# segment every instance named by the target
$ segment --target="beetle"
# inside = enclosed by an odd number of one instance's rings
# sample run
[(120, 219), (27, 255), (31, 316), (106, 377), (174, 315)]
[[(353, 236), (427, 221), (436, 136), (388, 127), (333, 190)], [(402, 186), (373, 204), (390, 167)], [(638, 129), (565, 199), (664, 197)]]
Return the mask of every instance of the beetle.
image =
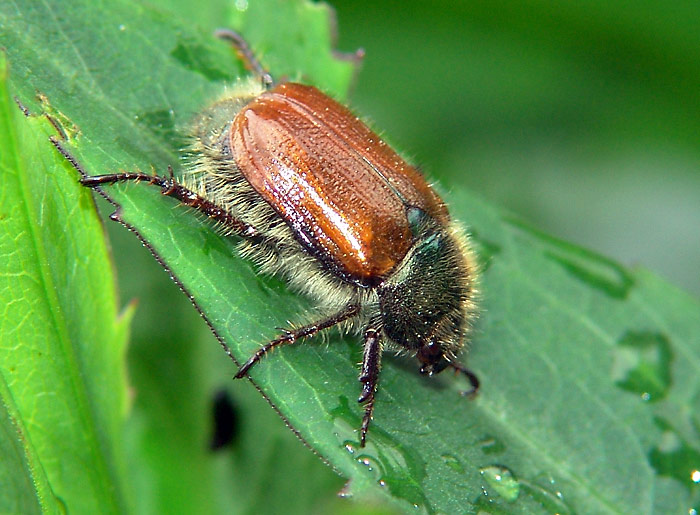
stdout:
[(434, 375), (449, 367), (466, 376), (474, 393), (480, 385), (477, 376), (457, 360), (477, 313), (477, 265), (467, 237), (450, 215), (444, 202), (416, 168), (406, 162), (351, 111), (312, 86), (291, 82), (276, 83), (239, 34), (229, 30), (218, 30), (215, 35), (231, 43), (253, 75), (201, 112), (193, 122), (189, 167), (182, 178), (131, 172), (89, 176), (57, 139), (53, 145), (82, 173), (81, 184), (92, 188), (124, 181), (143, 181), (161, 188), (161, 192), (215, 220), (225, 233), (240, 238), (239, 251), (258, 264), (262, 272), (284, 277), (293, 289), (314, 299), (325, 316), (311, 323), (283, 331), (279, 337), (261, 346), (239, 369), (234, 377), (241, 378), (273, 348), (302, 340), (334, 326), (363, 335), (363, 358), (359, 377), (362, 387), (358, 401), (364, 405), (359, 444), (364, 447), (373, 413), (383, 352), (387, 348), (417, 356), (422, 374)]

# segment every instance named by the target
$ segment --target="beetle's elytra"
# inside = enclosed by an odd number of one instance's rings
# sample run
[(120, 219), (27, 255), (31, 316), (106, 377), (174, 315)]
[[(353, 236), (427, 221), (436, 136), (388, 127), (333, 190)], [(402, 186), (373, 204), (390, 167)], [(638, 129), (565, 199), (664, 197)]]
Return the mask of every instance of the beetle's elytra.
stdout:
[(336, 325), (362, 335), (364, 350), (360, 377), (362, 391), (358, 401), (365, 405), (359, 440), (363, 447), (373, 412), (383, 350), (407, 351), (419, 358), (421, 373), (432, 375), (450, 367), (465, 374), (475, 392), (479, 384), (477, 377), (456, 360), (476, 315), (476, 265), (465, 236), (450, 216), (444, 203), (416, 169), (407, 163), (349, 110), (313, 87), (295, 83), (275, 84), (240, 36), (230, 31), (219, 31), (216, 35), (232, 42), (255, 76), (238, 84), (234, 91), (203, 111), (193, 123), (190, 166), (182, 180), (131, 172), (88, 177), (60, 143), (54, 142), (61, 152), (83, 173), (82, 184), (92, 187), (123, 181), (144, 181), (161, 187), (162, 192), (216, 220), (227, 233), (241, 237), (240, 251), (258, 263), (263, 272), (282, 275), (294, 289), (315, 299), (325, 318), (289, 331), (258, 349), (235, 375), (242, 378), (272, 347), (292, 343)]
[(406, 215), (406, 204), (414, 206), (440, 222), (447, 221), (447, 213), (443, 205), (421, 176), (347, 110), (311, 86), (291, 83), (279, 85), (257, 96), (238, 113), (224, 140), (236, 157), (236, 165), (247, 182), (291, 227), (297, 239), (334, 274), (363, 287), (375, 286), (389, 275), (406, 255), (412, 244), (412, 234)]

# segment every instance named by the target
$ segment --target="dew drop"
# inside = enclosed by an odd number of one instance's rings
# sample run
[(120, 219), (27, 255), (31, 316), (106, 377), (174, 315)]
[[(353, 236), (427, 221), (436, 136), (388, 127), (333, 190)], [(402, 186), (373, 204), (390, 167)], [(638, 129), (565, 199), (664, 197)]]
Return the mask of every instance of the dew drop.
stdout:
[(522, 490), (523, 496), (527, 495), (537, 502), (549, 513), (555, 513), (561, 515), (568, 515), (575, 512), (567, 503), (561, 491), (556, 486), (556, 482), (552, 476), (546, 482), (548, 486), (544, 487), (537, 483), (529, 481), (523, 478), (519, 480)]
[(478, 496), (473, 505), (476, 510), (477, 515), (486, 515), (492, 513), (492, 509), (494, 505), (494, 498), (490, 496), (488, 491), (485, 486), (481, 485), (481, 495)]
[(613, 261), (571, 244), (561, 241), (527, 225), (521, 221), (510, 217), (503, 220), (512, 226), (537, 238), (543, 247), (545, 257), (549, 258), (560, 266), (573, 277), (609, 296), (616, 299), (626, 299), (635, 283), (634, 277), (625, 268)]
[(443, 454), (441, 456), (445, 463), (453, 470), (461, 474), (465, 473), (464, 468), (458, 458), (453, 455), (449, 454)]
[(520, 490), (520, 484), (513, 474), (511, 470), (506, 467), (499, 465), (491, 465), (480, 469), (480, 472), (488, 484), (496, 493), (509, 502), (515, 501), (518, 497)]
[(334, 431), (337, 436), (338, 448), (344, 448), (352, 458), (368, 470), (370, 478), (390, 492), (392, 496), (404, 499), (410, 503), (420, 505), (424, 511), (429, 512), (433, 511), (420, 484), (425, 475), (425, 465), (420, 458), (419, 454), (412, 448), (402, 446), (391, 438), (378, 427), (373, 427), (372, 438), (367, 441), (366, 447), (360, 449), (357, 437), (357, 428), (360, 423), (360, 417), (349, 407), (349, 401), (346, 397), (341, 396), (337, 407), (331, 411), (334, 418)]
[(344, 443), (344, 447), (351, 455), (355, 453), (355, 447), (353, 442), (347, 441)]
[(644, 402), (654, 402), (658, 401), (666, 396), (671, 385), (671, 373), (670, 369), (671, 357), (671, 348), (668, 339), (659, 333), (629, 331), (618, 340), (614, 353), (611, 373), (615, 384), (623, 390), (639, 394)]
[(350, 481), (349, 481), (344, 484), (344, 485), (342, 489), (337, 493), (337, 496), (341, 498), (350, 498), (352, 497)]
[(371, 472), (375, 475), (377, 481), (381, 481), (383, 474), (383, 469), (377, 461), (373, 457), (366, 455), (361, 455), (356, 458), (358, 462), (365, 466)]
[(505, 446), (498, 440), (494, 437), (487, 435), (478, 443), (481, 449), (484, 454), (497, 454), (501, 453), (505, 450)]
[(673, 425), (670, 421), (658, 417), (653, 420), (657, 426), (662, 431), (656, 445), (648, 455), (649, 461), (659, 475), (672, 477), (678, 480), (688, 488), (692, 493), (700, 482), (700, 451), (684, 438)]

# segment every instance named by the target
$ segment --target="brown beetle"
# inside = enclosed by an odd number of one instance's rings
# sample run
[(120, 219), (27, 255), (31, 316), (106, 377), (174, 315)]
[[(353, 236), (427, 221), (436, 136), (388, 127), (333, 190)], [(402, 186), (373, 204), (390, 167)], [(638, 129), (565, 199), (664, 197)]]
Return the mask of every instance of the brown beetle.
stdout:
[[(256, 76), (240, 83), (233, 91), (201, 113), (194, 122), (191, 166), (180, 183), (172, 178), (129, 172), (96, 176), (83, 176), (81, 183), (91, 187), (122, 181), (144, 181), (161, 187), (162, 193), (196, 209), (218, 222), (227, 233), (241, 237), (240, 250), (260, 265), (263, 272), (285, 276), (291, 287), (313, 298), (327, 316), (318, 321), (286, 332), (258, 349), (235, 375), (239, 379), (273, 347), (298, 341), (336, 325), (363, 335), (362, 392), (358, 400), (366, 406), (359, 436), (363, 447), (373, 411), (383, 349), (412, 352), (421, 361), (421, 373), (432, 375), (450, 367), (467, 375), (474, 393), (480, 385), (476, 376), (456, 360), (476, 313), (476, 266), (465, 235), (451, 219), (444, 203), (416, 169), (408, 164), (349, 110), (311, 86), (294, 83), (275, 84), (239, 35), (223, 29), (216, 35), (231, 42)], [(82, 172), (68, 152), (56, 141), (55, 145)]]

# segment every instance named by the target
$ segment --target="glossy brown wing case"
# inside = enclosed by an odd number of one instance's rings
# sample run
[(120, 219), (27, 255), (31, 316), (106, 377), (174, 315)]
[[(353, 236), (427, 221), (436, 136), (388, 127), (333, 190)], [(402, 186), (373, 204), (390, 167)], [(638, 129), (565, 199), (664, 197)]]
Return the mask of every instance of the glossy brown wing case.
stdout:
[(241, 172), (254, 189), (275, 209), (291, 228), (299, 241), (327, 266), (347, 280), (361, 285), (372, 286), (387, 276), (407, 253), (413, 241), (402, 196), (408, 206), (419, 207), (445, 225), (448, 219), (448, 212), (441, 200), (415, 168), (411, 167), (350, 111), (313, 87), (288, 82), (262, 94), (241, 110), (234, 120), (231, 132), (231, 146)]

